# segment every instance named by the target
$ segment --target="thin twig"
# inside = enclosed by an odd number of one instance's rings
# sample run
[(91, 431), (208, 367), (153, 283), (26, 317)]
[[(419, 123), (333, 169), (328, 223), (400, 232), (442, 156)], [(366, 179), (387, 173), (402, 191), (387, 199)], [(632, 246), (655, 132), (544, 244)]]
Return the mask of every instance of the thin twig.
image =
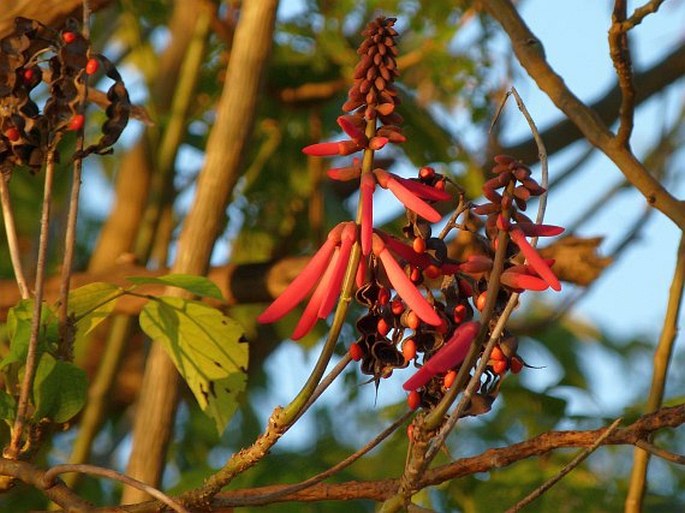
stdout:
[(11, 198), (9, 193), (8, 184), (11, 174), (10, 172), (0, 171), (0, 202), (2, 206), (2, 210), (7, 242), (16, 282), (22, 299), (29, 299), (30, 293), (26, 278), (21, 263), (21, 257), (13, 210), (11, 204)]
[[(59, 310), (58, 314), (60, 339), (57, 354), (63, 359), (69, 361), (73, 360), (73, 349), (74, 329), (68, 318), (68, 302), (71, 276), (76, 244), (76, 233), (83, 162), (81, 155), (83, 150), (85, 137), (85, 129), (83, 125), (78, 131), (74, 155), (78, 155), (73, 161), (72, 181), (65, 234), (64, 253), (62, 264), (59, 299)], [(88, 101), (88, 89), (89, 75), (82, 70), (78, 79), (78, 86), (80, 87), (77, 111), (83, 115)], [(82, 34), (90, 46), (90, 9), (88, 0), (83, 0), (83, 13)]]
[(234, 506), (257, 505), (269, 504), (282, 497), (308, 488), (328, 478), (346, 468), (376, 447), (398, 429), (413, 413), (411, 411), (406, 413), (377, 435), (361, 448), (334, 466), (302, 482), (282, 488), (277, 491), (265, 495), (257, 496), (235, 501)]
[(43, 477), (46, 487), (49, 487), (55, 480), (58, 475), (63, 473), (76, 472), (103, 477), (121, 482), (125, 484), (139, 489), (163, 503), (170, 508), (179, 513), (190, 513), (188, 509), (159, 490), (136, 479), (130, 477), (122, 473), (109, 469), (92, 465), (82, 464), (64, 464), (54, 466), (46, 471)]
[[(685, 234), (682, 234), (678, 249), (677, 258), (674, 274), (669, 292), (668, 302), (662, 329), (653, 360), (653, 375), (646, 407), (647, 414), (657, 410), (661, 405), (674, 343), (678, 332), (678, 319), (681, 307), (685, 282)], [(637, 513), (641, 510), (645, 492), (647, 468), (649, 461), (649, 453), (642, 449), (635, 449), (634, 454), (634, 461), (625, 506), (625, 513)]]
[(16, 419), (12, 428), (10, 443), (6, 450), (4, 455), (9, 458), (16, 458), (20, 452), (20, 446), (30, 398), (33, 386), (33, 381), (37, 365), (37, 351), (41, 322), (44, 282), (46, 268), (52, 188), (55, 171), (56, 146), (57, 142), (55, 139), (48, 149), (46, 159), (45, 176), (40, 225), (39, 243), (34, 291), (35, 291), (34, 304), (30, 337), (27, 352), (24, 375), (21, 386), (17, 407)]
[(628, 147), (633, 127), (635, 103), (635, 92), (633, 78), (631, 57), (627, 31), (623, 30), (622, 23), (626, 20), (627, 12), (627, 0), (615, 0), (612, 16), (612, 23), (608, 36), (610, 51), (610, 56), (615, 68), (621, 93), (621, 105), (619, 111), (619, 126), (616, 138), (619, 144)]
[(646, 440), (639, 440), (634, 444), (638, 447), (647, 451), (653, 455), (661, 458), (667, 461), (675, 463), (681, 465), (685, 465), (685, 455), (676, 454), (658, 447), (651, 443)]
[(574, 469), (581, 463), (591, 454), (616, 430), (622, 419), (620, 418), (614, 421), (597, 439), (592, 445), (579, 454), (570, 462), (555, 476), (536, 489), (523, 499), (509, 509), (504, 513), (515, 513), (522, 510), (526, 506), (542, 495), (553, 486)]
[(626, 31), (630, 30), (641, 23), (645, 17), (656, 12), (664, 1), (665, 0), (651, 0), (643, 6), (636, 8), (631, 16), (621, 24), (621, 30)]

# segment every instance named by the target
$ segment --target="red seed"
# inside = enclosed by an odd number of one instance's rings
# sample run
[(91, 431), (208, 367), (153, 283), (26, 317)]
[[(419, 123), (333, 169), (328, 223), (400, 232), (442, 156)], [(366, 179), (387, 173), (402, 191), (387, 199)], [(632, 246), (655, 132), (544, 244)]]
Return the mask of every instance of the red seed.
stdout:
[(11, 141), (11, 142), (15, 142), (19, 140), (21, 136), (20, 132), (19, 131), (16, 127), (9, 127), (4, 133), (5, 137)]
[(413, 311), (409, 311), (406, 316), (405, 322), (406, 322), (408, 328), (415, 330), (420, 326), (420, 319), (417, 314)]
[(85, 120), (85, 116), (82, 114), (75, 114), (70, 120), (67, 126), (67, 130), (73, 131), (77, 131), (82, 129), (84, 125)]
[(77, 38), (76, 34), (70, 31), (66, 31), (62, 33), (62, 40), (67, 44), (73, 43)]
[(388, 289), (384, 287), (379, 288), (378, 299), (378, 303), (381, 305), (386, 305), (389, 303), (390, 299), (390, 293)]
[(497, 360), (492, 363), (492, 368), (495, 373), (499, 375), (501, 375), (505, 373), (507, 369), (507, 362), (503, 360)]
[(410, 280), (414, 283), (420, 283), (422, 279), (422, 273), (420, 269), (416, 268), (412, 268), (410, 275)]
[(416, 354), (416, 344), (414, 339), (410, 338), (405, 340), (402, 346), (402, 352), (406, 363), (407, 362), (415, 358)]
[(446, 183), (445, 179), (440, 179), (442, 180), (437, 181), (434, 186), (436, 190), (443, 191), (444, 191), (446, 187)]
[(402, 314), (404, 312), (405, 308), (403, 303), (401, 300), (395, 299), (390, 303), (391, 311), (393, 315), (398, 316)]
[(34, 70), (30, 68), (24, 70), (22, 75), (25, 82), (29, 83), (33, 81), (35, 74)]
[(421, 397), (419, 393), (415, 389), (408, 394), (407, 401), (409, 407), (411, 410), (415, 410), (420, 406), (421, 402)]
[(85, 66), (85, 70), (88, 75), (90, 75), (94, 74), (98, 71), (99, 67), (99, 61), (94, 58), (90, 58)]
[(415, 237), (412, 244), (413, 249), (415, 252), (420, 254), (425, 252), (426, 248), (426, 244), (425, 240), (421, 237)]
[(378, 334), (382, 336), (386, 336), (390, 330), (390, 327), (386, 320), (382, 318), (380, 318), (377, 323), (377, 330)]
[(423, 167), (419, 169), (419, 177), (422, 179), (427, 181), (432, 179), (435, 175), (435, 171), (432, 167), (426, 166)]
[(506, 357), (499, 346), (494, 346), (492, 351), (490, 355), (490, 359), (499, 361), (502, 360), (506, 360)]
[(455, 380), (457, 376), (457, 372), (455, 370), (451, 370), (449, 371), (448, 371), (443, 380), (443, 384), (446, 389), (448, 389), (453, 385)]
[(435, 279), (441, 276), (441, 271), (439, 267), (433, 264), (429, 264), (424, 270), (424, 275), (429, 279)]
[(461, 324), (465, 319), (467, 313), (467, 309), (465, 305), (461, 304), (454, 306), (453, 315), (453, 319), (457, 324)]
[(362, 359), (364, 355), (364, 351), (363, 350), (359, 344), (355, 342), (351, 344), (348, 350), (348, 352), (350, 356), (354, 361), (358, 361)]
[(487, 296), (486, 292), (482, 292), (477, 298), (475, 304), (477, 310), (482, 311), (484, 308), (486, 303), (487, 297)]

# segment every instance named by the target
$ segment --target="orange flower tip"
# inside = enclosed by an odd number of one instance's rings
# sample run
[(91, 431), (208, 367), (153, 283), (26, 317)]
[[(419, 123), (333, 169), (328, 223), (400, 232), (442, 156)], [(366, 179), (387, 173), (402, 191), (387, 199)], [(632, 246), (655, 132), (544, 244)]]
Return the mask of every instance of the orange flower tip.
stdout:
[(470, 255), (465, 262), (459, 265), (459, 270), (462, 272), (472, 274), (487, 272), (491, 270), (493, 264), (492, 259), (484, 255)]
[(349, 167), (332, 168), (326, 171), (328, 177), (333, 180), (340, 181), (348, 181), (353, 180), (359, 177), (361, 172), (360, 168), (356, 166), (347, 166)]
[(380, 256), (381, 253), (386, 250), (385, 244), (382, 238), (378, 235), (374, 233), (372, 236), (372, 251), (376, 256)]
[(323, 142), (321, 143), (317, 143), (304, 147), (302, 150), (303, 153), (309, 156), (313, 156), (322, 157), (340, 155), (340, 147), (338, 142)]
[(382, 149), (389, 141), (390, 140), (386, 137), (381, 137), (378, 136), (371, 138), (368, 145), (369, 149), (377, 151), (378, 150)]
[(547, 289), (549, 285), (546, 281), (536, 276), (509, 271), (506, 271), (501, 274), (500, 280), (503, 285), (518, 290), (543, 291)]
[(356, 223), (352, 222), (346, 222), (341, 235), (341, 241), (346, 242), (344, 241), (352, 242), (357, 239), (357, 227)]
[(364, 145), (367, 143), (367, 138), (363, 131), (352, 121), (349, 116), (339, 116), (337, 119), (337, 123), (350, 138), (357, 143)]
[(508, 165), (516, 162), (515, 158), (511, 156), (503, 154), (499, 155), (494, 156), (494, 161), (499, 164), (501, 164)]
[(381, 187), (387, 189), (389, 180), (391, 176), (391, 173), (389, 173), (385, 170), (381, 168), (377, 168), (373, 170), (374, 177), (375, 176), (378, 183)]

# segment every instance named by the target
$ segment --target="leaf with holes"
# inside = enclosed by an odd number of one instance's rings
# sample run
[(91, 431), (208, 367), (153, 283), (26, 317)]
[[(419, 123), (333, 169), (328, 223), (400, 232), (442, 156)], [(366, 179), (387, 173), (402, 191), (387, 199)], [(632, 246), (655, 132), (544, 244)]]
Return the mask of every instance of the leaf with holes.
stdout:
[(41, 357), (37, 367), (33, 387), (33, 395), (36, 409), (33, 417), (36, 421), (46, 417), (57, 423), (64, 423), (73, 417), (81, 410), (85, 403), (88, 383), (85, 371), (70, 363), (57, 360), (48, 353), (44, 353)]
[(122, 295), (121, 289), (115, 285), (103, 282), (94, 282), (71, 291), (69, 295), (69, 313), (74, 317), (80, 335), (85, 335), (93, 329), (110, 315), (114, 308), (116, 302), (115, 300)]
[(221, 434), (237, 408), (239, 395), (244, 391), (246, 384), (246, 371), (248, 360), (248, 349), (241, 325), (219, 311), (201, 302), (172, 297), (160, 297), (145, 306), (140, 315), (140, 326), (148, 336), (161, 343), (192, 391), (203, 411), (214, 420), (218, 430)]
[(223, 296), (217, 285), (206, 277), (183, 274), (169, 274), (164, 276), (154, 277), (127, 277), (128, 280), (138, 285), (147, 284), (154, 284), (177, 287), (188, 291), (198, 296), (207, 297), (223, 301)]

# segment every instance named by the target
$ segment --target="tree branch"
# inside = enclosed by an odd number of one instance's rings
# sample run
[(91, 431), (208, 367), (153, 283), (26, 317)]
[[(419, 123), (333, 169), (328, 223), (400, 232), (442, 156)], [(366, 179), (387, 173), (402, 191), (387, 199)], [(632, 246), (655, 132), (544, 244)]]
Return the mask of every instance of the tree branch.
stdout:
[(650, 205), (663, 213), (681, 229), (685, 229), (685, 210), (681, 201), (672, 196), (649, 172), (639, 160), (624, 146), (614, 136), (596, 113), (582, 102), (568, 89), (563, 80), (551, 67), (546, 60), (542, 43), (529, 29), (509, 0), (480, 0), (481, 7), (497, 20), (509, 37), (517, 59), (542, 91), (546, 93), (558, 108), (563, 111), (580, 130), (588, 141), (609, 157), (634, 187), (640, 191)]
[[(685, 44), (676, 48), (661, 61), (644, 71), (635, 73), (633, 77), (635, 92), (635, 104), (638, 105), (660, 92), (685, 76)], [(583, 134), (570, 119), (565, 118), (540, 132), (550, 155), (560, 151), (575, 142), (583, 138)], [(601, 98), (590, 104), (589, 108), (594, 111), (604, 124), (610, 126), (617, 120), (621, 101), (621, 90), (618, 83), (606, 91)], [(490, 153), (497, 154), (509, 154), (528, 163), (535, 162), (537, 158), (537, 150), (533, 138), (529, 138), (520, 142), (507, 146), (492, 148)]]
[[(435, 486), (454, 479), (502, 468), (522, 460), (547, 454), (557, 449), (591, 447), (606, 431), (606, 427), (593, 430), (550, 431), (525, 441), (504, 447), (489, 449), (478, 455), (459, 459), (451, 463), (427, 471), (420, 483), (420, 487)], [(331, 484), (319, 483), (306, 489), (278, 497), (274, 502), (317, 502), (326, 501), (367, 500), (382, 501), (396, 493), (399, 486), (399, 478), (364, 482), (352, 481)], [(644, 415), (628, 426), (613, 431), (600, 445), (637, 445), (660, 430), (667, 428), (677, 428), (685, 424), (685, 403), (672, 407), (664, 407), (653, 413)], [(13, 476), (41, 490), (51, 499), (66, 509), (84, 503), (73, 492), (59, 483), (45, 490), (43, 476), (45, 472), (32, 464), (0, 458), (0, 475)], [(211, 504), (213, 513), (228, 513), (248, 499), (253, 505), (261, 504), (256, 498), (280, 492), (293, 485), (273, 485), (218, 493)], [(151, 513), (159, 511), (159, 502), (148, 501), (143, 503), (112, 507), (92, 508), (91, 513)]]

